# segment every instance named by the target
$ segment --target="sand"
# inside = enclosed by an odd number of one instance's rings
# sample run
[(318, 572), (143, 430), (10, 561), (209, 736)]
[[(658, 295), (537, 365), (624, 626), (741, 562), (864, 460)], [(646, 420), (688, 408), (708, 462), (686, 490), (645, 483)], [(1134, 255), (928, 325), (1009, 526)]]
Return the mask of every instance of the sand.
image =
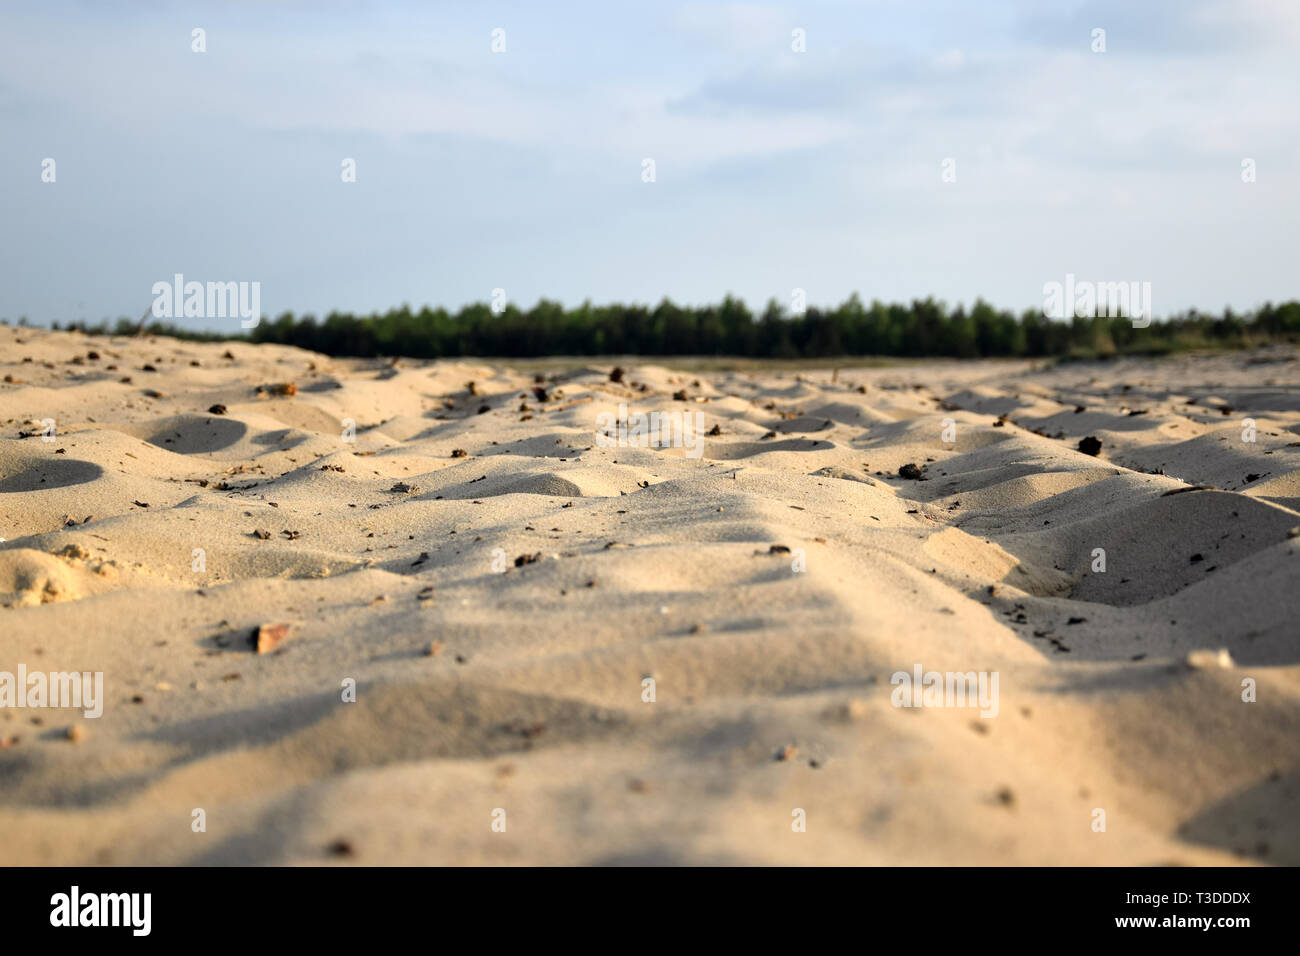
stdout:
[[(501, 363), (334, 360), (291, 348), (117, 338), (0, 327), (0, 671), (103, 672), (103, 716), (68, 708), (0, 708), (0, 864), (1300, 864), (1300, 536), (1300, 367), (1294, 350), (1059, 365), (1021, 361), (693, 371), (622, 359), (623, 381), (611, 381), (612, 362)], [(596, 431), (623, 403), (634, 411), (691, 412), (710, 430), (698, 458), (686, 448), (603, 447)], [(895, 707), (895, 673), (996, 674), (997, 715), (970, 705)]]

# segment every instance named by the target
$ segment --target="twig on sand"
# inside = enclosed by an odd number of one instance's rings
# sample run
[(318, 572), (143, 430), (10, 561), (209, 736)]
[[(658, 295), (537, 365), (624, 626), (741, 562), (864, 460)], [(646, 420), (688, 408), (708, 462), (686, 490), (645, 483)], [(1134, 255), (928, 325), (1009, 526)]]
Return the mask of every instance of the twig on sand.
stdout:
[(589, 395), (582, 398), (576, 399), (565, 404), (549, 408), (548, 411), (553, 412), (562, 411), (582, 403), (589, 402), (594, 400), (594, 396)]

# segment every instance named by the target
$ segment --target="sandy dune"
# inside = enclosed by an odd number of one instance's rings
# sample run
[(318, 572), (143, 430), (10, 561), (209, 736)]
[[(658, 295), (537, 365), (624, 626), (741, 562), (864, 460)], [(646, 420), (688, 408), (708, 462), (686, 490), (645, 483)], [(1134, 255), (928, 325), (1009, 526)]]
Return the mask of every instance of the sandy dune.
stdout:
[[(695, 374), (628, 362), (620, 383), (607, 363), (518, 369), (480, 364), (340, 361), (281, 347), (91, 337), (1, 327), (0, 340), (0, 671), (103, 671), (106, 703), (98, 720), (71, 709), (0, 709), (0, 863), (664, 863), (1003, 864), (1300, 862), (1300, 523), (1300, 357), (1289, 351), (1057, 366), (986, 362)], [(622, 403), (636, 411), (691, 412), (710, 430), (698, 459), (682, 448), (601, 447), (595, 424)], [(997, 716), (966, 707), (893, 707), (891, 674), (923, 670), (998, 674)], [(288, 636), (256, 653), (249, 635), (280, 622)], [(1099, 455), (1077, 450), (1085, 437), (1100, 439)]]

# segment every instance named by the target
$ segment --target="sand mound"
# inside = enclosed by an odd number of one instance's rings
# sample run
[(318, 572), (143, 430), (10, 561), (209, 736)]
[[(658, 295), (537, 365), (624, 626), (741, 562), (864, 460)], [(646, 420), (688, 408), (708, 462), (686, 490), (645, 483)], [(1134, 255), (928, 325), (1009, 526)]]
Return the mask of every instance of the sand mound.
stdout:
[[(0, 863), (319, 863), (344, 839), (358, 863), (1298, 863), (1300, 838), (1294, 823), (1300, 743), (1300, 511), (1300, 363), (1244, 354), (1039, 367), (1027, 362), (903, 363), (875, 368), (695, 373), (625, 361), (621, 382), (601, 363), (515, 370), (476, 362), (341, 361), (292, 349), (84, 336), (0, 327), (0, 423), (0, 670), (103, 671), (104, 716), (0, 708)], [(620, 409), (692, 417), (701, 447), (611, 445), (598, 440), (598, 417)], [(895, 707), (896, 676), (922, 671), (999, 678), (996, 700)], [(259, 627), (280, 624), (277, 642), (255, 643)], [(195, 808), (206, 811), (206, 832), (191, 829)]]

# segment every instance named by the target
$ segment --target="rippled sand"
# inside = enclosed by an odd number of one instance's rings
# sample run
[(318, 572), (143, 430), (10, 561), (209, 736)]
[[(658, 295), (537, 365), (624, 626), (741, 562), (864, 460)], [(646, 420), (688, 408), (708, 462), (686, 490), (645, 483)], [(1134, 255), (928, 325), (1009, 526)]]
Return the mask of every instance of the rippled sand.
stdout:
[[(620, 382), (606, 363), (537, 365), (340, 361), (285, 348), (0, 329), (0, 672), (103, 671), (103, 717), (68, 710), (0, 708), (0, 863), (1086, 863), (1300, 863), (1300, 536), (1300, 379), (1295, 351), (1065, 365), (981, 362), (698, 373), (627, 362)], [(973, 706), (895, 708), (891, 675), (922, 671), (997, 675), (996, 716)], [(706, 432), (701, 449), (605, 447), (596, 439), (623, 403), (634, 412), (687, 413)]]

